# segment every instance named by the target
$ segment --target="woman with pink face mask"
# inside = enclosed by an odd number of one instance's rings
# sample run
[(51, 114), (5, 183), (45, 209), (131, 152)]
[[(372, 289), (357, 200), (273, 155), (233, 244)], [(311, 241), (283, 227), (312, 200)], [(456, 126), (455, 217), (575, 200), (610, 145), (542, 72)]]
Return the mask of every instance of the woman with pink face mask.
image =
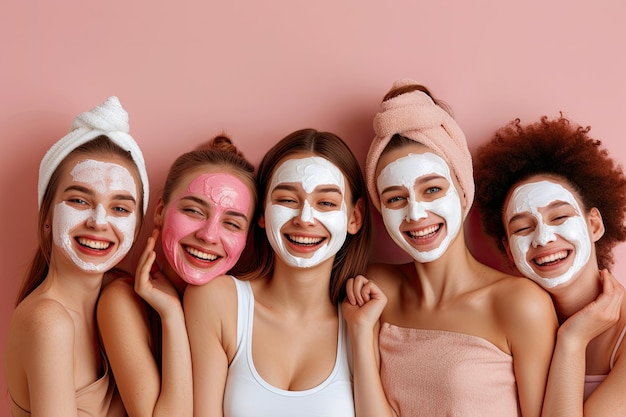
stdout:
[[(168, 174), (162, 196), (157, 203), (154, 216), (155, 229), (138, 263), (135, 279), (122, 278), (114, 281), (105, 287), (98, 305), (98, 322), (103, 342), (124, 404), (130, 417), (167, 416), (191, 416), (193, 403), (190, 350), (181, 301), (186, 285), (202, 285), (232, 269), (238, 260), (245, 246), (255, 207), (256, 195), (253, 173), (254, 169), (226, 136), (218, 136), (202, 149), (183, 154), (173, 164)], [(166, 259), (162, 268), (157, 267), (154, 248), (160, 231), (162, 251)]]
[(365, 175), (370, 195), (392, 240), (413, 259), (407, 264), (372, 264), (365, 275), (348, 282), (348, 301), (344, 302), (344, 312), (349, 328), (353, 350), (356, 412), (361, 417), (405, 416), (540, 417), (557, 320), (549, 297), (532, 283), (500, 272), (477, 261), (466, 246), (463, 224), (473, 202), (474, 186), (471, 158), (463, 132), (456, 122), (427, 89), (411, 80), (399, 80), (387, 94), (374, 120), (375, 137), (371, 144), (366, 161)]
[(493, 139), (478, 149), (476, 161), (477, 199), (485, 232), (494, 238), (499, 248), (524, 276), (534, 281), (549, 293), (555, 306), (560, 323), (544, 403), (543, 417), (626, 416), (624, 389), (626, 381), (625, 335), (626, 331), (626, 304), (623, 287), (607, 270), (613, 266), (613, 247), (626, 240), (626, 176), (601, 143), (588, 135), (589, 129), (577, 125), (562, 116), (553, 120), (545, 118), (523, 127), (518, 119), (499, 130)]
[(257, 179), (260, 202), (254, 238), (254, 256), (247, 257), (246, 273), (238, 277), (222, 276), (203, 287), (189, 286), (185, 291), (184, 304), (193, 360), (194, 394), (194, 416), (199, 417), (261, 417), (322, 416), (354, 417), (354, 410), (347, 334), (339, 305), (345, 294), (345, 280), (363, 271), (367, 262), (369, 223), (365, 187), (358, 163), (345, 143), (333, 133), (305, 129), (291, 133), (269, 150), (260, 164)]
[(128, 253), (138, 233), (148, 203), (148, 180), (142, 152), (129, 133), (128, 115), (116, 97), (110, 97), (102, 104), (77, 116), (73, 121), (70, 132), (49, 149), (40, 163), (38, 188), (39, 218), (39, 247), (20, 291), (16, 308), (10, 322), (4, 349), (4, 371), (11, 402), (11, 412), (14, 417), (121, 417), (126, 415), (99, 340), (95, 317), (96, 304), (106, 272), (115, 267)]

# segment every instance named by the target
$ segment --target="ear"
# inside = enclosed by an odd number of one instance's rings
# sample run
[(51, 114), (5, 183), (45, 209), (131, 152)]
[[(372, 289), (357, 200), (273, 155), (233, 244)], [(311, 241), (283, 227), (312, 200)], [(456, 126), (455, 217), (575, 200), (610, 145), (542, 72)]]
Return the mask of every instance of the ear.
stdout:
[(592, 207), (587, 216), (587, 221), (589, 229), (591, 236), (592, 242), (597, 242), (603, 236), (605, 232), (605, 228), (600, 211), (596, 207)]
[(357, 233), (360, 229), (362, 225), (363, 221), (364, 213), (364, 203), (363, 199), (359, 199), (352, 210), (348, 218), (348, 226), (347, 230), (349, 234), (353, 235)]
[(509, 243), (507, 238), (506, 237), (502, 237), (502, 244), (504, 248), (508, 258), (513, 264), (515, 263), (514, 260), (512, 253), (510, 249)]
[(265, 220), (264, 215), (260, 215), (257, 221), (257, 223), (261, 228), (265, 228)]
[(164, 220), (164, 205), (163, 201), (161, 197), (159, 197), (155, 208), (154, 217), (153, 219), (155, 228), (161, 230)]

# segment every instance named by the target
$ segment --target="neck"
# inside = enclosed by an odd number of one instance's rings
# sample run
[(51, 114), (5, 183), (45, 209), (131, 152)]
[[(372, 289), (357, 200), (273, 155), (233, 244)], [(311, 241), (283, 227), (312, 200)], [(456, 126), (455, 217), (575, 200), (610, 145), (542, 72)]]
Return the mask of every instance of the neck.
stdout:
[(467, 291), (474, 286), (474, 271), (479, 270), (478, 263), (473, 257), (465, 245), (463, 235), (459, 234), (455, 240), (441, 257), (432, 262), (422, 263), (414, 261), (418, 288), (424, 303), (437, 305), (446, 300), (454, 297)]
[(313, 267), (307, 268), (295, 268), (283, 262), (279, 257), (275, 256), (274, 272), (270, 278), (266, 280), (264, 286), (267, 296), (289, 310), (304, 312), (316, 310), (326, 310), (330, 307), (337, 308), (330, 302), (329, 289), (333, 258)]
[(93, 273), (85, 272), (76, 268), (64, 268), (60, 265), (56, 265), (53, 260), (50, 266), (48, 274), (38, 289), (60, 302), (69, 309), (73, 310), (86, 316), (90, 316), (94, 313), (95, 307), (102, 285), (104, 273)]
[(600, 280), (600, 273), (597, 266), (593, 265), (591, 267), (587, 267), (582, 270), (568, 282), (549, 290), (551, 296), (560, 322), (563, 322), (572, 315), (597, 298), (602, 291), (602, 284)]
[(188, 283), (182, 279), (166, 260), (163, 267), (164, 268), (159, 268), (163, 274), (172, 284), (175, 288), (181, 300), (184, 293), (184, 291)]

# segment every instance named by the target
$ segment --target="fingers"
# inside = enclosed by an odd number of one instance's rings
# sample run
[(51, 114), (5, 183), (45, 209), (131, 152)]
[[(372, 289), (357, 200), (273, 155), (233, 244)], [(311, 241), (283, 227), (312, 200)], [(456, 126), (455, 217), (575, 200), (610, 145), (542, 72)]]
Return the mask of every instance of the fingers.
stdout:
[(142, 286), (146, 284), (150, 279), (150, 275), (156, 256), (154, 249), (158, 235), (158, 230), (155, 229), (147, 241), (146, 246), (138, 261), (135, 277), (135, 290), (139, 292)]
[(347, 299), (350, 304), (361, 306), (368, 302), (371, 298), (372, 292), (378, 290), (373, 281), (369, 280), (361, 275), (359, 275), (354, 278), (349, 279), (346, 284)]
[(620, 305), (624, 296), (624, 288), (610, 272), (606, 269), (600, 271), (600, 277), (603, 287), (602, 293), (615, 299)]
[(354, 286), (354, 278), (349, 278), (346, 283), (346, 290), (347, 300), (351, 305), (355, 305), (357, 304), (355, 295)]

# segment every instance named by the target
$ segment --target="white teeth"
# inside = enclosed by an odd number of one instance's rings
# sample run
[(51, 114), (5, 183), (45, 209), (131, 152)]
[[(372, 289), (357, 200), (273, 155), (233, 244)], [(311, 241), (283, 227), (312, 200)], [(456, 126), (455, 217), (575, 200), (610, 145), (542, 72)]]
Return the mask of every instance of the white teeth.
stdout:
[(92, 249), (101, 250), (107, 249), (112, 244), (109, 242), (96, 241), (84, 238), (78, 238), (78, 243), (81, 245)]
[(409, 234), (411, 237), (416, 238), (424, 237), (432, 234), (439, 230), (440, 226), (438, 225), (433, 225), (433, 226), (417, 231), (410, 231)]
[(219, 257), (218, 256), (204, 252), (198, 250), (194, 248), (189, 247), (185, 247), (186, 251), (193, 256), (203, 260), (209, 261), (213, 261), (217, 259)]
[(545, 265), (543, 264), (554, 262), (563, 259), (567, 257), (567, 251), (561, 251), (554, 254), (547, 256), (536, 258), (535, 261), (538, 265)]
[(288, 237), (290, 241), (294, 242), (295, 243), (306, 245), (315, 245), (319, 243), (324, 239), (322, 238), (316, 238), (300, 236), (293, 236), (289, 235)]

